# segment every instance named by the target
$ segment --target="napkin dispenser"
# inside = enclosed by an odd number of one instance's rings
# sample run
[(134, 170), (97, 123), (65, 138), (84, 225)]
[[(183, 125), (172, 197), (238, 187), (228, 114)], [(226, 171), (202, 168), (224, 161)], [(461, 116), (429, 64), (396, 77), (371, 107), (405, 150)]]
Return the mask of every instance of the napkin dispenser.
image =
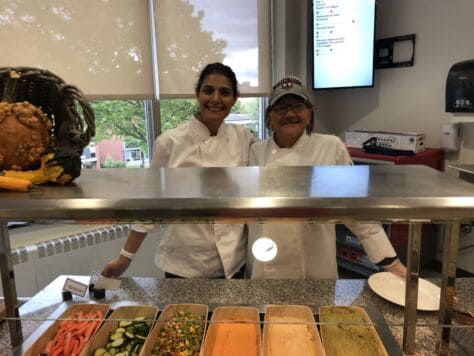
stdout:
[(446, 86), (446, 112), (459, 113), (474, 113), (474, 60), (468, 60), (456, 63), (450, 68), (447, 79)]

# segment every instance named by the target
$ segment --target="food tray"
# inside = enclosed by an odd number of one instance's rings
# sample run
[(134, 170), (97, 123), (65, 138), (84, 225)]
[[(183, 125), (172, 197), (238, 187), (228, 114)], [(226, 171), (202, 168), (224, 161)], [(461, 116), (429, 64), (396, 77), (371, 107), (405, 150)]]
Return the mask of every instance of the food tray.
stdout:
[[(153, 328), (148, 337), (145, 343), (141, 352), (141, 355), (151, 355), (151, 353), (162, 328), (163, 328), (166, 322), (170, 320), (180, 312), (191, 312), (202, 316), (201, 320), (206, 326), (208, 311), (208, 306), (201, 304), (170, 304), (165, 306)], [(206, 328), (204, 328), (203, 336), (201, 342), (201, 347), (204, 340)]]
[(257, 308), (245, 306), (226, 306), (224, 307), (218, 307), (214, 309), (207, 332), (205, 336), (205, 340), (200, 355), (203, 356), (209, 356), (213, 355), (213, 349), (221, 345), (218, 341), (219, 335), (226, 334), (226, 339), (227, 345), (232, 344), (244, 347), (244, 343), (239, 342), (235, 339), (229, 338), (229, 330), (223, 329), (233, 325), (237, 328), (235, 334), (243, 334), (247, 332), (255, 332), (256, 337), (254, 341), (249, 341), (248, 346), (256, 351), (253, 354), (247, 351), (240, 353), (249, 356), (259, 356), (262, 354), (261, 343), (261, 333), (259, 313)]
[(298, 305), (271, 305), (266, 308), (265, 313), (263, 331), (263, 351), (265, 356), (305, 355), (312, 356), (324, 356), (326, 355), (324, 350), (314, 316), (311, 310), (308, 306)]
[[(43, 351), (47, 344), (55, 335), (60, 326), (62, 319), (66, 319), (79, 312), (87, 312), (101, 310), (105, 318), (110, 308), (107, 304), (89, 303), (78, 303), (73, 305), (63, 304), (55, 311), (54, 311), (48, 319), (51, 319), (44, 323), (26, 340), (22, 346), (22, 350), (27, 350), (22, 352), (22, 355), (27, 356), (37, 356)], [(94, 335), (85, 346), (81, 355), (82, 355), (87, 346), (91, 342)]]
[[(123, 306), (119, 307), (112, 312), (99, 330), (94, 336), (88, 346), (84, 355), (92, 355), (96, 349), (103, 347), (108, 343), (110, 334), (117, 329), (121, 320), (126, 320), (130, 321), (138, 317), (145, 317), (145, 321), (149, 321), (153, 323), (156, 319), (159, 309), (158, 307), (146, 305), (132, 305), (128, 306)], [(151, 331), (153, 326), (149, 327)]]
[(374, 326), (372, 321), (364, 309), (360, 307), (350, 306), (323, 306), (319, 308), (319, 317), (321, 337), (323, 345), (327, 353), (331, 355), (350, 356), (389, 356)]
[[(208, 315), (202, 319), (209, 322), (204, 333), (200, 355), (209, 356), (209, 345), (205, 345), (206, 339), (213, 337), (210, 328), (218, 320), (243, 315), (249, 317), (262, 327), (257, 328), (258, 338), (262, 342), (259, 346), (259, 355), (264, 355), (264, 347), (266, 343), (265, 331), (266, 321), (273, 313), (283, 314), (287, 311), (306, 318), (313, 319), (318, 324), (319, 320), (318, 307), (314, 306), (288, 305), (264, 305), (260, 304), (231, 306), (219, 304), (204, 305), (200, 304), (160, 304), (156, 307), (123, 301), (115, 303), (110, 308), (114, 311), (107, 317), (111, 321), (106, 320), (91, 340), (81, 355), (91, 352), (102, 345), (96, 344), (99, 334), (107, 334), (117, 326), (118, 321), (112, 321), (115, 319), (135, 317), (139, 311), (150, 311), (150, 319), (167, 320), (179, 310), (188, 310)], [(103, 308), (105, 314), (110, 311), (109, 305), (94, 303), (77, 303), (65, 302), (58, 307), (44, 323), (23, 343), (21, 350), (23, 355), (38, 355), (55, 332), (54, 324), (60, 319), (72, 314), (78, 310), (87, 311), (93, 308)], [(390, 356), (403, 356), (400, 347), (390, 331), (382, 314), (375, 308), (369, 306), (364, 309), (374, 324), (374, 327), (384, 346)], [(143, 346), (141, 355), (147, 355), (152, 348), (159, 332), (158, 322), (154, 324)]]

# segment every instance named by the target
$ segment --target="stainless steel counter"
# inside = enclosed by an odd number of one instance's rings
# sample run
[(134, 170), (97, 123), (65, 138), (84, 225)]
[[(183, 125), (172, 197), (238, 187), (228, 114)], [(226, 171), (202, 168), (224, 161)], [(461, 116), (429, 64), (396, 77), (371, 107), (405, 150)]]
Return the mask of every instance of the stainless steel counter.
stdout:
[(469, 219), (473, 217), (474, 193), (472, 185), (425, 166), (335, 166), (260, 168), (256, 167), (214, 168), (144, 169), (118, 169), (84, 170), (74, 184), (65, 187), (41, 186), (26, 193), (14, 193), (2, 192), (0, 202), (0, 219), (146, 219), (183, 221), (208, 218), (215, 220), (233, 218), (244, 220), (252, 219), (289, 218), (310, 218), (324, 221), (342, 219), (398, 219), (407, 221), (416, 219), (431, 220)]
[(474, 164), (456, 164), (454, 163), (449, 165), (452, 168), (459, 171), (459, 178), (460, 178), (469, 182), (474, 183)]
[[(116, 169), (84, 170), (74, 184), (65, 187), (41, 186), (26, 193), (0, 192), (0, 265), (8, 316), (16, 316), (18, 312), (9, 238), (6, 224), (8, 220), (84, 220), (100, 222), (104, 220), (121, 221), (145, 220), (163, 222), (243, 222), (272, 219), (310, 219), (322, 222), (352, 220), (371, 221), (375, 220), (405, 222), (410, 224), (404, 338), (404, 350), (410, 352), (415, 343), (416, 307), (422, 223), (435, 221), (447, 224), (443, 261), (442, 302), (439, 318), (441, 324), (451, 323), (457, 248), (460, 222), (474, 220), (474, 190), (470, 184), (425, 166), (396, 165), (392, 166), (332, 166), (261, 168), (255, 167), (217, 168), (141, 169)], [(21, 326), (18, 322), (9, 321), (13, 346), (21, 343)], [(449, 328), (443, 328), (441, 354), (449, 338)]]
[[(368, 312), (375, 311), (370, 316), (390, 356), (400, 355), (403, 318), (403, 308), (378, 296), (370, 289), (366, 280), (359, 279), (319, 280), (274, 280), (173, 279), (137, 278), (121, 278), (122, 282), (121, 289), (116, 291), (107, 291), (104, 299), (94, 300), (88, 292), (84, 297), (73, 296), (73, 300), (63, 303), (61, 291), (67, 278), (83, 283), (88, 284), (91, 276), (69, 276), (61, 275), (20, 307), (20, 315), (25, 341), (20, 349), (25, 350), (45, 331), (44, 324), (46, 319), (62, 313), (72, 303), (81, 303), (93, 301), (109, 304), (113, 310), (116, 306), (136, 304), (157, 306), (162, 310), (167, 304), (184, 303), (207, 304), (211, 311), (215, 306), (246, 305), (257, 307), (262, 313), (268, 304), (288, 304), (309, 305), (316, 314), (319, 306), (338, 305), (364, 307)], [(434, 355), (436, 345), (437, 311), (428, 312), (420, 312), (418, 323), (418, 329), (415, 355)], [(473, 310), (474, 306), (471, 293), (474, 287), (474, 279), (470, 278), (456, 279), (456, 308), (460, 310)], [(0, 326), (0, 355), (13, 355), (9, 343), (7, 331)], [(461, 326), (454, 326), (453, 336), (466, 329)], [(466, 348), (460, 355), (468, 355), (470, 350)], [(438, 278), (430, 281), (439, 285)], [(388, 327), (384, 333), (381, 326)], [(456, 347), (454, 342), (451, 347)]]

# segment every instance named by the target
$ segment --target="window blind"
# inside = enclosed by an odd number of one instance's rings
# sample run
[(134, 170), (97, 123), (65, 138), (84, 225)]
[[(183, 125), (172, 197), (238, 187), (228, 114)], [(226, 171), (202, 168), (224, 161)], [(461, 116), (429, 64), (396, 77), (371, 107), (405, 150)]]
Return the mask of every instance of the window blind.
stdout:
[(269, 0), (155, 0), (153, 5), (155, 24), (155, 34), (158, 63), (159, 97), (164, 98), (176, 98), (194, 96), (194, 90), (200, 70), (207, 64), (213, 62), (221, 62), (230, 66), (236, 74), (242, 96), (264, 96), (269, 94), (271, 84), (270, 37), (270, 7)]
[(145, 99), (153, 97), (153, 83), (150, 30), (148, 12), (148, 1), (143, 0), (0, 0), (0, 67), (28, 66), (46, 69), (61, 77), (66, 83), (76, 85), (91, 99), (108, 98), (130, 98)]

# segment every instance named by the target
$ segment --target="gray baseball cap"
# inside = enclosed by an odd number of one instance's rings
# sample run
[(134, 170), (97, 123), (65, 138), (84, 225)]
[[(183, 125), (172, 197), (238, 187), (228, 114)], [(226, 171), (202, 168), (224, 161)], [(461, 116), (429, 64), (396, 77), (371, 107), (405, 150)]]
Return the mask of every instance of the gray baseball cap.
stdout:
[(307, 101), (310, 101), (307, 89), (299, 78), (293, 76), (289, 76), (282, 79), (275, 84), (272, 91), (270, 95), (269, 106), (273, 105), (280, 99), (284, 96), (289, 95), (295, 95), (300, 97)]

